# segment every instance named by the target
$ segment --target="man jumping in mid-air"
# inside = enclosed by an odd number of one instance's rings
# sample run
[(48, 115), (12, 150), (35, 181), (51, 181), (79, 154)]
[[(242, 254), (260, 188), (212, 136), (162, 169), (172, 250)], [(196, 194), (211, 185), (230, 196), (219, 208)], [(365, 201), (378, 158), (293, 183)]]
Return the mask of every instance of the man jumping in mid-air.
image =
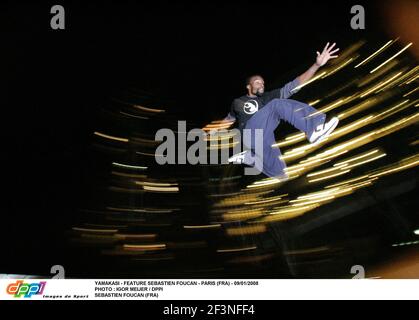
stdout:
[[(257, 129), (263, 129), (263, 155), (259, 155), (253, 139), (244, 138), (244, 145), (247, 150), (230, 158), (229, 163), (242, 163), (255, 166), (261, 172), (270, 177), (286, 177), (285, 171), (286, 163), (280, 158), (281, 154), (279, 149), (272, 146), (275, 142), (274, 132), (281, 120), (285, 120), (296, 128), (305, 133), (310, 143), (318, 143), (326, 138), (339, 125), (337, 116), (326, 122), (326, 115), (307, 104), (287, 98), (297, 91), (297, 87), (307, 82), (316, 72), (320, 67), (326, 64), (328, 60), (337, 57), (336, 53), (339, 49), (332, 50), (335, 45), (327, 43), (323, 51), (317, 53), (316, 62), (305, 72), (281, 88), (267, 92), (264, 91), (264, 79), (259, 75), (254, 75), (248, 78), (246, 82), (247, 94), (234, 100), (231, 106), (230, 112), (225, 120), (237, 122), (239, 130), (243, 133), (243, 129), (247, 129), (253, 132)], [(261, 159), (258, 166), (257, 158)]]

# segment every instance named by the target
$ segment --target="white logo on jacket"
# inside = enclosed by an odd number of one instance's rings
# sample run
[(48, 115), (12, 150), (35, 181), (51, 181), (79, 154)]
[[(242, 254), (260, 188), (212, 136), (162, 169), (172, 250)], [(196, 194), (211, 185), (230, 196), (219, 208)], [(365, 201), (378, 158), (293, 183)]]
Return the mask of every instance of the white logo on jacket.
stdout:
[(248, 101), (244, 103), (244, 105), (243, 109), (246, 114), (253, 114), (258, 111), (258, 102), (255, 100), (248, 100)]

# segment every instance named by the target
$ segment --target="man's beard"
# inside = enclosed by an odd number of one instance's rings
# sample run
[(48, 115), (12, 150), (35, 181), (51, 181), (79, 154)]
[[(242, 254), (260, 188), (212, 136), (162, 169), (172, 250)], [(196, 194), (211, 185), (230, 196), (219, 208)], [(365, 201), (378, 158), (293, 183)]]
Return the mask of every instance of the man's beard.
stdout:
[(264, 92), (262, 90), (262, 92), (259, 90), (257, 90), (255, 94), (256, 96), (261, 97), (262, 96)]

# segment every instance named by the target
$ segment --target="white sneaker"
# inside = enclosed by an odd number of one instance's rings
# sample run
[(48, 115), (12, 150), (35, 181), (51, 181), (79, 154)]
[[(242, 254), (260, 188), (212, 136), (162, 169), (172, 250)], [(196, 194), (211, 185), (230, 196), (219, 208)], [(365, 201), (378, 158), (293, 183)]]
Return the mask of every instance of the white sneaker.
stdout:
[(339, 121), (338, 117), (334, 117), (329, 120), (329, 121), (317, 126), (317, 127), (310, 136), (308, 140), (312, 143), (319, 143), (328, 137), (336, 127), (338, 125)]
[(229, 163), (238, 164), (243, 164), (245, 159), (245, 155), (247, 152), (248, 151), (243, 151), (243, 152), (236, 154), (229, 158), (228, 161)]

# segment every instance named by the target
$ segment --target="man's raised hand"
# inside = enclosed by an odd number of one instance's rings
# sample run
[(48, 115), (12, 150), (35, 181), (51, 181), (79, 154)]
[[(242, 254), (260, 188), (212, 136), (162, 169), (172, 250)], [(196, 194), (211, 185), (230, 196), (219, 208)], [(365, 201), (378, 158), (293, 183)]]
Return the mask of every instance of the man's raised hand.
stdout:
[(329, 48), (329, 42), (328, 42), (321, 53), (317, 51), (317, 53), (316, 64), (320, 67), (326, 64), (328, 60), (339, 57), (337, 56), (339, 55), (332, 55), (335, 53), (340, 50), (338, 48), (332, 51), (335, 45), (335, 43), (333, 43)]

